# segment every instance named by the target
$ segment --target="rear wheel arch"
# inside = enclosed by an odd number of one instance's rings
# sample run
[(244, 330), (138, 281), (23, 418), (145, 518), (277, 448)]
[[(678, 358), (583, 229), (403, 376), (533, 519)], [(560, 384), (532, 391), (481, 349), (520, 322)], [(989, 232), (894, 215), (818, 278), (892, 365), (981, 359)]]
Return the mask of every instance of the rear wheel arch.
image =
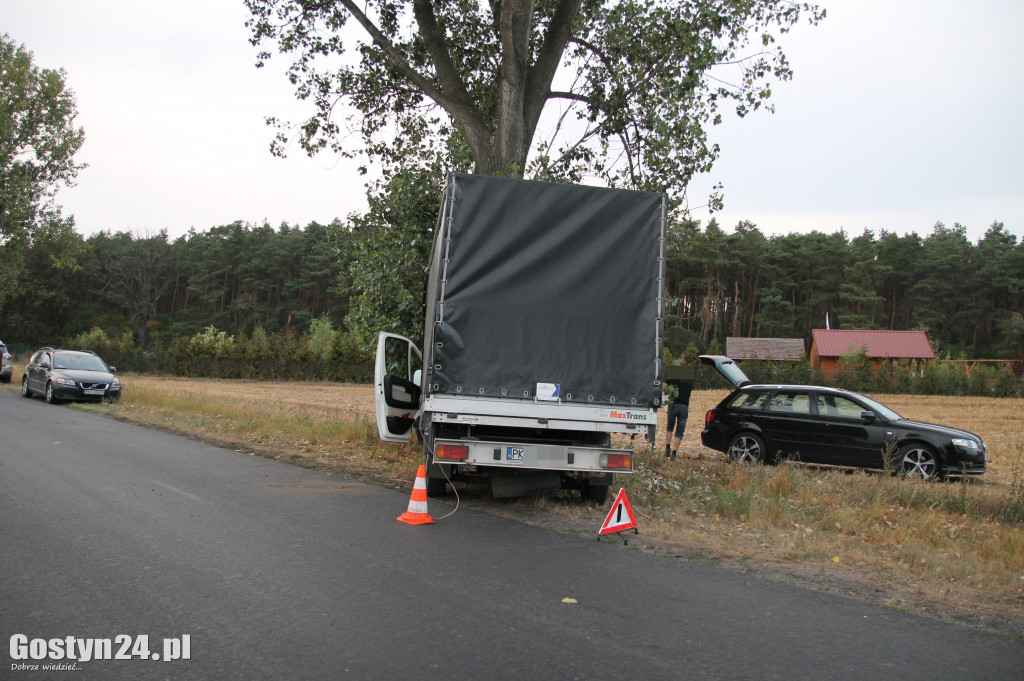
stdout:
[(751, 464), (764, 463), (768, 460), (767, 451), (767, 444), (762, 434), (751, 430), (742, 430), (732, 435), (729, 439), (725, 452), (732, 461)]

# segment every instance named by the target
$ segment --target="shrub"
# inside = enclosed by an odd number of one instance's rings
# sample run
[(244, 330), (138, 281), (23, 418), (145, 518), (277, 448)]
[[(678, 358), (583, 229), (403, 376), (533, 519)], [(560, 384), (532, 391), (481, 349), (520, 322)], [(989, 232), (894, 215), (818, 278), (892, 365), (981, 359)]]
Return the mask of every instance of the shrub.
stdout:
[(333, 380), (356, 383), (370, 383), (373, 379), (373, 355), (362, 348), (354, 333), (336, 333), (331, 353), (332, 360), (328, 377)]
[(1000, 371), (993, 390), (993, 395), (997, 397), (1011, 398), (1021, 396), (1021, 382), (1015, 374), (1013, 370), (1012, 366), (1004, 366)]
[(334, 343), (336, 334), (332, 324), (327, 314), (313, 320), (307, 338), (307, 343), (310, 354), (326, 363), (330, 361), (330, 357)]
[(972, 396), (987, 396), (991, 394), (988, 385), (990, 378), (990, 373), (988, 367), (981, 365), (973, 368), (968, 378), (968, 394)]
[(230, 355), (235, 345), (235, 338), (211, 325), (202, 332), (191, 337), (188, 342), (191, 350), (199, 357), (225, 357)]

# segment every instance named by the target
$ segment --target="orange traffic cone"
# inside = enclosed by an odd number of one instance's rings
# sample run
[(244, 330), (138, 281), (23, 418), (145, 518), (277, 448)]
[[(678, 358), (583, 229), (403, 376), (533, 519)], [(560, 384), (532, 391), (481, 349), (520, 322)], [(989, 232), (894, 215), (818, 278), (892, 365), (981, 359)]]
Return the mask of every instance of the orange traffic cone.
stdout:
[(403, 522), (414, 525), (429, 524), (437, 522), (427, 513), (427, 493), (426, 488), (425, 465), (420, 465), (418, 470), (416, 479), (407, 511), (397, 518), (397, 520)]

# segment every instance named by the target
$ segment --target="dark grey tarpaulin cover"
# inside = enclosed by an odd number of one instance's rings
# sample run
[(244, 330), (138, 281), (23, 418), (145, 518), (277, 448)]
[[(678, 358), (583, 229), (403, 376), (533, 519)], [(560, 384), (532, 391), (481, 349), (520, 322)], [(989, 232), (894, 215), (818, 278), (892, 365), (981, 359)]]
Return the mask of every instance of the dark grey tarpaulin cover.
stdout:
[(435, 248), (440, 248), (441, 280), (433, 307), (435, 321), (428, 391), (435, 393), (498, 396), (532, 400), (538, 396), (538, 384), (550, 384), (540, 394), (555, 390), (564, 401), (650, 407), (660, 404), (662, 262), (664, 198), (661, 194), (453, 173), (448, 180), (439, 228), (451, 241), (435, 239)]

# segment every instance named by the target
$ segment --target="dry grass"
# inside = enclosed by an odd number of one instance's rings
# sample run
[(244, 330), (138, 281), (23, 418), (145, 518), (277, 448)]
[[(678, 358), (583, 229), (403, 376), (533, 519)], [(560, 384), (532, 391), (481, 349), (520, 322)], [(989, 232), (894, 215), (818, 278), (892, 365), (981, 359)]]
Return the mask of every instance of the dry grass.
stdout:
[[(990, 469), (982, 479), (948, 483), (926, 483), (873, 473), (793, 465), (750, 467), (729, 464), (721, 454), (701, 448), (699, 436), (705, 411), (718, 403), (726, 391), (700, 391), (692, 396), (689, 422), (678, 462), (665, 461), (663, 430), (654, 447), (639, 442), (635, 476), (619, 476), (639, 517), (641, 546), (681, 557), (724, 561), (919, 612), (928, 612), (1017, 636), (1024, 636), (1024, 400), (879, 395), (879, 399), (907, 417), (964, 428), (982, 435), (989, 447)], [(354, 385), (180, 379), (125, 375), (125, 398), (117, 405), (82, 406), (125, 420), (174, 430), (247, 451), (338, 474), (369, 476), (383, 483), (408, 489), (420, 459), (418, 447), (383, 444), (377, 440), (371, 387)], [(596, 532), (608, 508), (575, 503), (567, 493), (509, 503), (489, 501), (470, 491), (474, 507), (576, 533)]]
[(117, 418), (187, 433), (200, 438), (228, 444), (233, 448), (332, 472), (368, 475), (397, 482), (408, 481), (410, 468), (415, 475), (414, 448), (391, 445), (378, 441), (371, 389), (367, 386), (318, 383), (190, 379), (131, 375), (122, 377), (125, 396), (116, 407), (90, 406), (85, 408), (106, 409)]
[(750, 467), (731, 465), (721, 455), (701, 448), (699, 437), (704, 412), (719, 402), (726, 392), (708, 391), (695, 394), (682, 452), (692, 459), (678, 463), (665, 463), (661, 436), (654, 452), (639, 457), (638, 474), (625, 484), (632, 498), (647, 499), (653, 509), (648, 530), (703, 553), (743, 561), (768, 561), (850, 584), (866, 578), (868, 592), (875, 590), (876, 599), (894, 606), (934, 611), (1020, 636), (1024, 634), (1024, 400), (877, 395), (878, 399), (909, 418), (959, 427), (980, 434), (989, 446), (990, 466), (984, 478), (945, 483), (904, 480), (877, 473), (793, 465)]

